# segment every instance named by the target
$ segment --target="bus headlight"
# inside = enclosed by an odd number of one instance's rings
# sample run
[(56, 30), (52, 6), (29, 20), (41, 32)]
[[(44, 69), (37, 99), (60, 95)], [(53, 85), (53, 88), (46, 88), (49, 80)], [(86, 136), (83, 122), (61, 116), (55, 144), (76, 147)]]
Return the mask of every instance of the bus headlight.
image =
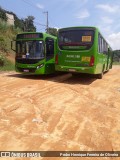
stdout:
[(38, 69), (44, 66), (44, 64), (41, 64), (37, 66), (37, 70)]

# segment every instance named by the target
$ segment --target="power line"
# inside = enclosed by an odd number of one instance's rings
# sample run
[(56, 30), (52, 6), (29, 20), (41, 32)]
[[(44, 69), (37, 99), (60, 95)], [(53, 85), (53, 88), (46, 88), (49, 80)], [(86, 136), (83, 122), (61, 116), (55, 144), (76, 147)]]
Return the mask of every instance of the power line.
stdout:
[[(47, 19), (46, 25), (46, 29), (47, 33), (49, 32), (49, 28), (48, 15), (48, 11), (42, 13), (46, 13)], [(38, 9), (40, 9), (32, 3), (25, 0), (21, 0), (24, 2), (29, 5)], [(50, 18), (50, 17), (49, 16), (49, 18)], [(43, 24), (42, 23), (42, 25), (43, 25)], [(53, 26), (53, 28), (54, 28), (54, 27)]]
[(29, 1), (21, 0), (26, 3), (27, 3), (27, 4), (32, 6), (35, 7), (32, 3), (28, 2)]
[[(46, 13), (47, 19), (46, 25), (44, 24), (42, 24), (36, 21), (33, 22), (36, 24), (42, 26), (46, 26), (46, 30), (48, 34), (49, 30), (49, 26), (48, 17), (48, 11), (47, 11), (43, 13)], [(40, 10), (37, 6), (32, 3), (25, 0), (22, 0), (23, 2), (31, 6)], [(18, 15), (14, 14), (21, 19), (25, 19), (19, 15)], [(8, 10), (8, 9), (7, 8), (7, 10)]]
[(38, 22), (34, 21), (35, 24), (43, 26), (47, 26), (44, 24), (42, 24)]
[(22, 1), (31, 6), (39, 10), (40, 10), (37, 6), (32, 3), (25, 0), (22, 0)]
[[(22, 1), (31, 6), (35, 8), (40, 9), (32, 3), (25, 0), (22, 0)], [(46, 26), (46, 25), (44, 24), (42, 24), (38, 22), (34, 21), (35, 24), (43, 26)], [(46, 29), (48, 33), (48, 14), (47, 12), (47, 23), (47, 27), (46, 27), (47, 29)]]
[(40, 28), (39, 31), (44, 30), (45, 30), (45, 26), (44, 28)]
[[(50, 21), (52, 21), (52, 24), (54, 23), (54, 26), (56, 26), (57, 27), (58, 25), (55, 22), (53, 22), (53, 20), (52, 19), (51, 16), (49, 15), (49, 19), (50, 19)], [(55, 28), (55, 27), (52, 27)], [(53, 26), (53, 25), (52, 25)]]

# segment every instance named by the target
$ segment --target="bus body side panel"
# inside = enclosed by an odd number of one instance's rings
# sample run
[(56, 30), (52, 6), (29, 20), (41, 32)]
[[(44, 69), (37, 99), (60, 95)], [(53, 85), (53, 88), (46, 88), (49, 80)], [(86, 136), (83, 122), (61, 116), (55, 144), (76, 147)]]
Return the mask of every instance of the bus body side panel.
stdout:
[(46, 58), (45, 70), (45, 74), (50, 74), (55, 73), (55, 57), (57, 50), (57, 41), (58, 40), (54, 39), (54, 57), (50, 59), (47, 60)]
[(109, 56), (108, 63), (108, 69), (107, 67), (108, 70), (112, 68), (113, 58), (113, 53), (111, 49), (108, 51)]
[(96, 74), (98, 74), (103, 73), (101, 72), (105, 70), (106, 62), (106, 57), (104, 55), (97, 53), (99, 55), (96, 56), (97, 60), (96, 67)]
[[(108, 71), (111, 67), (112, 63), (112, 52), (108, 49), (106, 53), (99, 53), (99, 51), (97, 48), (97, 57), (96, 55), (97, 59), (96, 68), (97, 72), (96, 73), (98, 74), (102, 72)], [(99, 43), (98, 36), (99, 32), (97, 29), (97, 35), (96, 40), (98, 44), (97, 44), (99, 47)]]
[(102, 72), (105, 59), (105, 56), (104, 55), (99, 53), (98, 49), (99, 45), (98, 34), (99, 33), (98, 29), (96, 29), (95, 40), (95, 47), (96, 57), (95, 55), (96, 59), (96, 65), (95, 74), (100, 74)]
[(52, 60), (49, 60), (49, 62), (46, 62), (45, 67), (45, 74), (50, 74), (55, 72), (55, 63), (54, 59), (50, 59)]

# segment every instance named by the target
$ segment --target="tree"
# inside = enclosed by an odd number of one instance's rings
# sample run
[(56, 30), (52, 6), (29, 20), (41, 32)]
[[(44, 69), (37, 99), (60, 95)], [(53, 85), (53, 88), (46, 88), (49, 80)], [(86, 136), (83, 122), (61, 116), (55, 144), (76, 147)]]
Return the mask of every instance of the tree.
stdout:
[(5, 20), (3, 21), (7, 21), (7, 18), (5, 10), (3, 10), (0, 6), (0, 19)]
[(36, 27), (34, 25), (34, 19), (36, 19), (32, 16), (28, 16), (28, 17), (24, 19), (20, 19), (16, 16), (17, 15), (13, 13), (13, 12), (5, 10), (0, 7), (0, 19), (1, 19), (5, 21), (7, 21), (7, 18), (6, 13), (11, 14), (14, 16), (14, 21), (15, 19), (14, 24), (15, 28), (19, 28), (23, 31), (31, 32), (35, 32), (36, 31)]
[(32, 16), (27, 16), (29, 17), (25, 18), (24, 23), (24, 31), (31, 32), (35, 32), (36, 31), (36, 27), (34, 25), (34, 19), (36, 19)]
[(115, 61), (120, 62), (120, 50), (115, 50), (114, 52), (113, 50), (114, 58), (113, 56), (113, 61)]
[(57, 36), (57, 29), (55, 28), (50, 28), (49, 26), (49, 34), (54, 35), (52, 36)]
[(15, 20), (14, 25), (15, 23), (15, 28), (20, 28), (23, 32), (24, 30), (24, 23), (23, 19), (19, 19), (14, 13), (14, 18)]

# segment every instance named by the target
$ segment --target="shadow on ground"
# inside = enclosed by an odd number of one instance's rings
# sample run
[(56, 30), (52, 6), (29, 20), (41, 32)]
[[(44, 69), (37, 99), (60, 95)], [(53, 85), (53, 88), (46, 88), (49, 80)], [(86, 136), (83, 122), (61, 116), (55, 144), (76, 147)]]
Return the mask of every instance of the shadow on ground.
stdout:
[(59, 72), (61, 73), (56, 73), (48, 75), (29, 75), (19, 74), (15, 74), (7, 75), (8, 77), (12, 77), (25, 79), (36, 80), (40, 80), (51, 81), (61, 83), (74, 84), (72, 85), (77, 84), (79, 84), (88, 85), (95, 81), (96, 80), (95, 76), (87, 74), (75, 74), (69, 73)]

